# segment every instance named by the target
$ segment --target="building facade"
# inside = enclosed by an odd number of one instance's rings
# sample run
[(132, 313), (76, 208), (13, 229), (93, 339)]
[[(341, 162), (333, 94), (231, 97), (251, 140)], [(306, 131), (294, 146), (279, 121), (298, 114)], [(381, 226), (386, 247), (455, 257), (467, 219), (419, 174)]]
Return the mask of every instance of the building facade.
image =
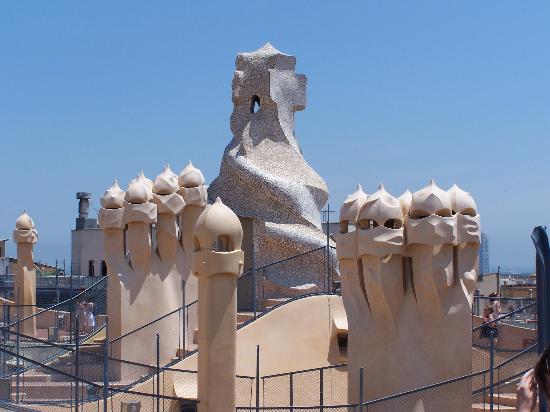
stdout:
[(481, 242), (479, 252), (479, 273), (483, 275), (484, 274), (490, 273), (489, 262), (489, 241), (488, 237), (486, 233), (481, 233)]
[(76, 197), (79, 201), (79, 213), (75, 223), (75, 228), (71, 232), (71, 273), (75, 275), (94, 276), (107, 276), (107, 268), (104, 257), (103, 238), (101, 231), (98, 226), (96, 218), (89, 218), (89, 200), (92, 194), (84, 192), (77, 192)]

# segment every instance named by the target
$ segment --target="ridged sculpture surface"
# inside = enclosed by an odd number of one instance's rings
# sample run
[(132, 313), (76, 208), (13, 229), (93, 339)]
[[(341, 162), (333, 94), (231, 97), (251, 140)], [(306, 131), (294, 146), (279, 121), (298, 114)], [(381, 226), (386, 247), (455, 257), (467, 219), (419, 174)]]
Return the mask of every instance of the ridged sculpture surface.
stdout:
[[(321, 229), (320, 209), (328, 200), (328, 190), (324, 181), (304, 159), (294, 132), (294, 113), (304, 109), (306, 104), (306, 76), (295, 72), (296, 58), (279, 52), (268, 43), (257, 51), (238, 54), (232, 87), (233, 112), (231, 118), (231, 127), (233, 138), (225, 150), (219, 175), (208, 189), (211, 201), (219, 196), (237, 215), (255, 219), (254, 231), (256, 266), (326, 245), (326, 238)], [(274, 268), (267, 277), (283, 286), (296, 286), (310, 283), (322, 288), (324, 280), (324, 254), (320, 252), (302, 260), (294, 271), (285, 266), (284, 274)]]
[[(192, 252), (194, 248), (192, 233), (196, 221), (206, 206), (207, 195), (204, 178), (201, 172), (190, 163), (177, 176), (168, 166), (152, 181), (142, 173), (129, 182), (127, 190), (123, 191), (116, 181), (105, 193), (101, 199), (102, 207), (99, 212), (99, 225), (103, 232), (105, 257), (108, 269), (107, 311), (108, 323), (107, 337), (111, 341), (109, 349), (111, 357), (147, 364), (155, 362), (156, 333), (160, 335), (160, 363), (165, 365), (186, 348), (193, 330), (186, 329), (187, 336), (183, 336), (183, 329), (179, 327), (182, 306), (197, 299), (197, 280), (190, 275)], [(117, 364), (111, 368), (111, 374), (119, 379), (132, 379), (139, 369), (123, 367)]]
[[(349, 327), (348, 340), (348, 397), (351, 404), (360, 401), (360, 368), (364, 368), (364, 399), (373, 400), (470, 374), (472, 370), (472, 321), (471, 308), (476, 285), (480, 236), (480, 217), (473, 197), (455, 185), (445, 192), (432, 181), (426, 187), (412, 194), (408, 191), (399, 198), (392, 196), (382, 186), (373, 194), (367, 195), (360, 188), (345, 201), (340, 213), (341, 232), (337, 237), (338, 258), (342, 281), (342, 295)], [(472, 410), (472, 383), (470, 378), (465, 378), (446, 385), (444, 390), (420, 391), (375, 405), (369, 406), (369, 411), (416, 412), (438, 412), (443, 411), (464, 412)], [(348, 231), (350, 225), (356, 230)]]

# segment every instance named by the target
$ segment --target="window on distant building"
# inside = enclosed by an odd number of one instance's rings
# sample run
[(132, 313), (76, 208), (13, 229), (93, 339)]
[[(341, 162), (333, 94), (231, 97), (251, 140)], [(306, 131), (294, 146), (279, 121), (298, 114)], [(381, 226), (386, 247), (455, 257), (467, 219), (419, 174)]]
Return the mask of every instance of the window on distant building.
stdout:
[(105, 261), (103, 259), (101, 262), (101, 276), (107, 276), (107, 266)]
[(88, 273), (90, 277), (93, 277), (94, 275), (94, 262), (93, 260), (89, 260), (88, 265)]

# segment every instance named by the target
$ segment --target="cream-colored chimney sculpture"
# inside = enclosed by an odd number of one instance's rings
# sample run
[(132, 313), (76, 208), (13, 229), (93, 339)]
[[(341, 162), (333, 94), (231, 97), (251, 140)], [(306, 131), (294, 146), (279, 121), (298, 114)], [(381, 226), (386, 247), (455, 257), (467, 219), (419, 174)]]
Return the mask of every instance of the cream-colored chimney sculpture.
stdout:
[(195, 251), (193, 255), (193, 274), (198, 277), (199, 296), (198, 363), (198, 395), (200, 412), (231, 412), (235, 411), (236, 361), (237, 296), (237, 278), (243, 272), (244, 254), (241, 248), (243, 234), (241, 225), (237, 215), (217, 198), (215, 203), (204, 210), (197, 221), (194, 232)]
[[(349, 197), (341, 208), (341, 234), (337, 236), (337, 251), (342, 278), (342, 293), (349, 323), (348, 352), (348, 396), (351, 403), (358, 403), (360, 390), (359, 380), (360, 368), (364, 368), (364, 400), (371, 400), (468, 374), (471, 370), (471, 305), (477, 277), (477, 261), (480, 239), (479, 215), (472, 196), (455, 186), (448, 191), (442, 190), (432, 181), (423, 189), (413, 194), (407, 191), (398, 199), (388, 194), (382, 186), (370, 196), (358, 191)], [(439, 396), (437, 391), (424, 391), (409, 396), (406, 403), (399, 399), (369, 406), (369, 411), (434, 411), (450, 410), (458, 412), (471, 410), (471, 380), (463, 380), (453, 384), (452, 389)], [(355, 224), (357, 231), (347, 233), (348, 222)]]
[[(15, 268), (14, 289), (14, 300), (17, 305), (23, 305), (16, 310), (21, 319), (27, 317), (34, 313), (34, 305), (36, 305), (36, 270), (33, 258), (33, 245), (38, 241), (38, 235), (31, 217), (24, 212), (16, 221), (16, 228), (13, 233), (13, 238), (17, 245), (17, 264)], [(34, 336), (36, 332), (36, 320), (34, 317), (21, 323), (20, 328), (20, 333), (27, 335)]]
[[(103, 232), (106, 261), (108, 269), (108, 289), (107, 308), (109, 323), (108, 334), (110, 340), (114, 339), (182, 307), (185, 302), (197, 300), (197, 280), (191, 275), (192, 233), (195, 222), (206, 204), (206, 190), (202, 173), (191, 165), (193, 178), (189, 178), (189, 166), (178, 176), (167, 167), (152, 181), (144, 176), (143, 172), (130, 182), (126, 192), (121, 189), (116, 181), (105, 193), (101, 200), (102, 208), (99, 213), (99, 224)], [(179, 345), (186, 340), (171, 327), (178, 322), (178, 313), (162, 321), (149, 328), (147, 333), (137, 333), (111, 344), (111, 356), (147, 364), (155, 363), (155, 347), (156, 333), (160, 333), (161, 364), (184, 352)]]
[[(180, 222), (181, 242), (184, 250), (190, 252), (194, 251), (193, 232), (195, 223), (207, 204), (207, 200), (208, 196), (205, 184), (205, 179), (201, 171), (193, 166), (193, 164), (189, 161), (188, 165), (181, 171), (178, 180), (180, 188), (178, 192), (185, 200), (186, 205), (180, 217)], [(197, 278), (192, 275), (186, 283), (185, 294), (186, 305), (198, 299)], [(191, 259), (186, 259), (183, 270), (187, 273), (191, 273)], [(195, 330), (188, 329), (187, 341), (192, 342)]]

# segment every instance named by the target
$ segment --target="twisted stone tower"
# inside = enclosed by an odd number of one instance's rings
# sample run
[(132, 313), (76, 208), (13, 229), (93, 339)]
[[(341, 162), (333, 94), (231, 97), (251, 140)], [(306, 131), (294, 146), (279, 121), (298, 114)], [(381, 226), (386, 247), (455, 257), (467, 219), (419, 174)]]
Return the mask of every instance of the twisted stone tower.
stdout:
[[(209, 188), (210, 202), (219, 197), (240, 217), (252, 219), (255, 261), (257, 266), (326, 245), (326, 237), (321, 228), (320, 209), (328, 200), (328, 190), (324, 181), (304, 159), (294, 132), (294, 113), (304, 109), (306, 104), (306, 76), (295, 72), (296, 58), (282, 53), (268, 43), (257, 51), (238, 54), (232, 86), (233, 112), (231, 118), (231, 127), (233, 138), (225, 150), (219, 174)], [(273, 267), (265, 275), (267, 279), (287, 287), (309, 284), (315, 284), (322, 290), (326, 271), (323, 252), (320, 252), (296, 263), (296, 268), (285, 266), (284, 270)]]

